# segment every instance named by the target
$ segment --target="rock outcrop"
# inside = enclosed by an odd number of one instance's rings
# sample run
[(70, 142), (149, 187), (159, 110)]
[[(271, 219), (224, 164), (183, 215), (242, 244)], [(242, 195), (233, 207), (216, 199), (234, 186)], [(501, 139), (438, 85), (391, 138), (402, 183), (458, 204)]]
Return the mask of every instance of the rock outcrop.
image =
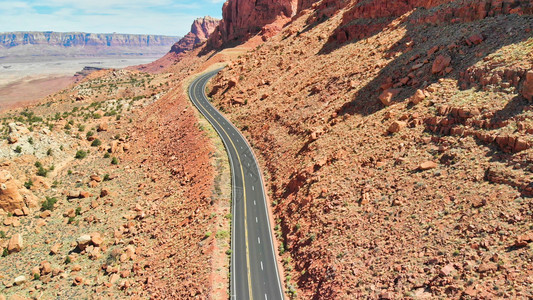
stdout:
[(220, 20), (207, 16), (205, 17), (196, 19), (193, 23), (191, 27), (191, 31), (175, 44), (172, 47), (170, 52), (178, 54), (194, 49), (196, 45), (200, 44), (206, 41), (220, 23)]
[(533, 71), (528, 71), (526, 75), (526, 79), (522, 88), (522, 92), (521, 92), (524, 97), (531, 102), (532, 100), (533, 102)]
[(310, 1), (286, 0), (260, 0), (256, 1), (248, 0), (240, 1), (234, 0), (230, 0), (224, 3), (223, 10), (223, 19), (217, 29), (209, 40), (207, 45), (211, 48), (218, 48), (243, 41), (260, 32), (263, 27), (272, 23), (279, 19), (286, 19), (287, 21), (297, 13), (299, 6), (309, 5)]
[(24, 200), (19, 191), (15, 182), (15, 181), (9, 172), (3, 169), (0, 173), (0, 208), (11, 213), (17, 209), (22, 209), (24, 206)]

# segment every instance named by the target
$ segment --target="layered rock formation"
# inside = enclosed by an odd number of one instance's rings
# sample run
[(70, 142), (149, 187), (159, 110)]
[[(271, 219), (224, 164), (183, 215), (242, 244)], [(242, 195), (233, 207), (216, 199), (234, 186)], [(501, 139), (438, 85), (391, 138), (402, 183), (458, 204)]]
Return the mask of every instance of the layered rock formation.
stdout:
[[(248, 0), (241, 1), (233, 0), (228, 0), (223, 7), (223, 19), (218, 28), (208, 42), (209, 48), (219, 48), (240, 42), (260, 32), (264, 26), (274, 23), (278, 20), (285, 20), (282, 24), (286, 23), (302, 9), (309, 7), (313, 3), (318, 1), (308, 0), (260, 0), (256, 1)], [(272, 35), (272, 30), (267, 31)], [(282, 28), (277, 28), (278, 31)]]
[(166, 52), (167, 49), (177, 41), (179, 37), (155, 35), (114, 34), (102, 34), (71, 32), (70, 33), (52, 32), (7, 32), (0, 34), (0, 55), (9, 57), (30, 56), (47, 56), (52, 55), (71, 56), (103, 54), (110, 55), (130, 55), (134, 54), (151, 55), (160, 55)]
[(113, 33), (111, 34), (98, 34), (92, 33), (70, 32), (6, 32), (0, 34), (0, 47), (9, 48), (25, 45), (43, 45), (67, 47), (82, 47), (89, 46), (110, 47), (123, 46), (134, 47), (167, 46), (172, 44), (179, 38), (172, 36), (150, 35), (120, 34)]
[(195, 46), (202, 43), (206, 41), (220, 23), (220, 20), (207, 16), (205, 17), (196, 19), (193, 23), (191, 27), (191, 31), (175, 44), (172, 47), (170, 52), (178, 54), (194, 49)]

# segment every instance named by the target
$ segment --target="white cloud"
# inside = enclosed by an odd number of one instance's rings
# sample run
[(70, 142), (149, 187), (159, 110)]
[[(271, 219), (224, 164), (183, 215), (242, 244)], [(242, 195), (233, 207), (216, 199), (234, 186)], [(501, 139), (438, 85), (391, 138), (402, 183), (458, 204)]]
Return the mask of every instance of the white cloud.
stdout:
[(185, 35), (189, 30), (194, 19), (210, 14), (216, 16), (221, 14), (220, 5), (225, 0), (203, 0), (199, 1), (183, 0), (92, 0), (88, 1), (78, 0), (48, 0), (44, 3), (38, 0), (20, 0), (10, 1), (0, 0), (0, 31), (78, 31), (100, 33), (114, 32), (127, 33), (138, 33), (176, 35)]

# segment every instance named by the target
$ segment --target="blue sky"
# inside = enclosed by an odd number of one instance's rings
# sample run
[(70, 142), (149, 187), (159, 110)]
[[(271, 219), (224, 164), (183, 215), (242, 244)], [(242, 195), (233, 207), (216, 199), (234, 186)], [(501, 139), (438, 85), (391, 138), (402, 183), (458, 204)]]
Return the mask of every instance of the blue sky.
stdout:
[(184, 35), (188, 32), (194, 19), (207, 15), (221, 19), (221, 9), (225, 0), (199, 0), (195, 1), (183, 0), (51, 0), (44, 1), (28, 0), (18, 0), (10, 1), (0, 0), (0, 31), (4, 32), (15, 31), (58, 31), (62, 32), (75, 31), (98, 33), (134, 33), (145, 34)]

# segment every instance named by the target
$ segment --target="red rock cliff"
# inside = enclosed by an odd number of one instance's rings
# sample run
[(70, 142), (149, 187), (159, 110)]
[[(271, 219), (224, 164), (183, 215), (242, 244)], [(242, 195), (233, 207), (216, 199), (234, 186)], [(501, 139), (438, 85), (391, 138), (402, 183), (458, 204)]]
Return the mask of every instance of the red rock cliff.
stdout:
[(196, 19), (193, 23), (191, 27), (191, 31), (179, 41), (173, 45), (170, 52), (178, 54), (183, 52), (192, 50), (196, 45), (206, 41), (220, 23), (220, 20), (207, 16), (207, 17)]
[(280, 19), (286, 19), (288, 20), (301, 10), (311, 6), (317, 0), (228, 0), (223, 7), (223, 19), (218, 29), (214, 32), (212, 37), (209, 39), (208, 44), (211, 48), (219, 48), (232, 43), (242, 41), (261, 31), (263, 27), (272, 23)]

